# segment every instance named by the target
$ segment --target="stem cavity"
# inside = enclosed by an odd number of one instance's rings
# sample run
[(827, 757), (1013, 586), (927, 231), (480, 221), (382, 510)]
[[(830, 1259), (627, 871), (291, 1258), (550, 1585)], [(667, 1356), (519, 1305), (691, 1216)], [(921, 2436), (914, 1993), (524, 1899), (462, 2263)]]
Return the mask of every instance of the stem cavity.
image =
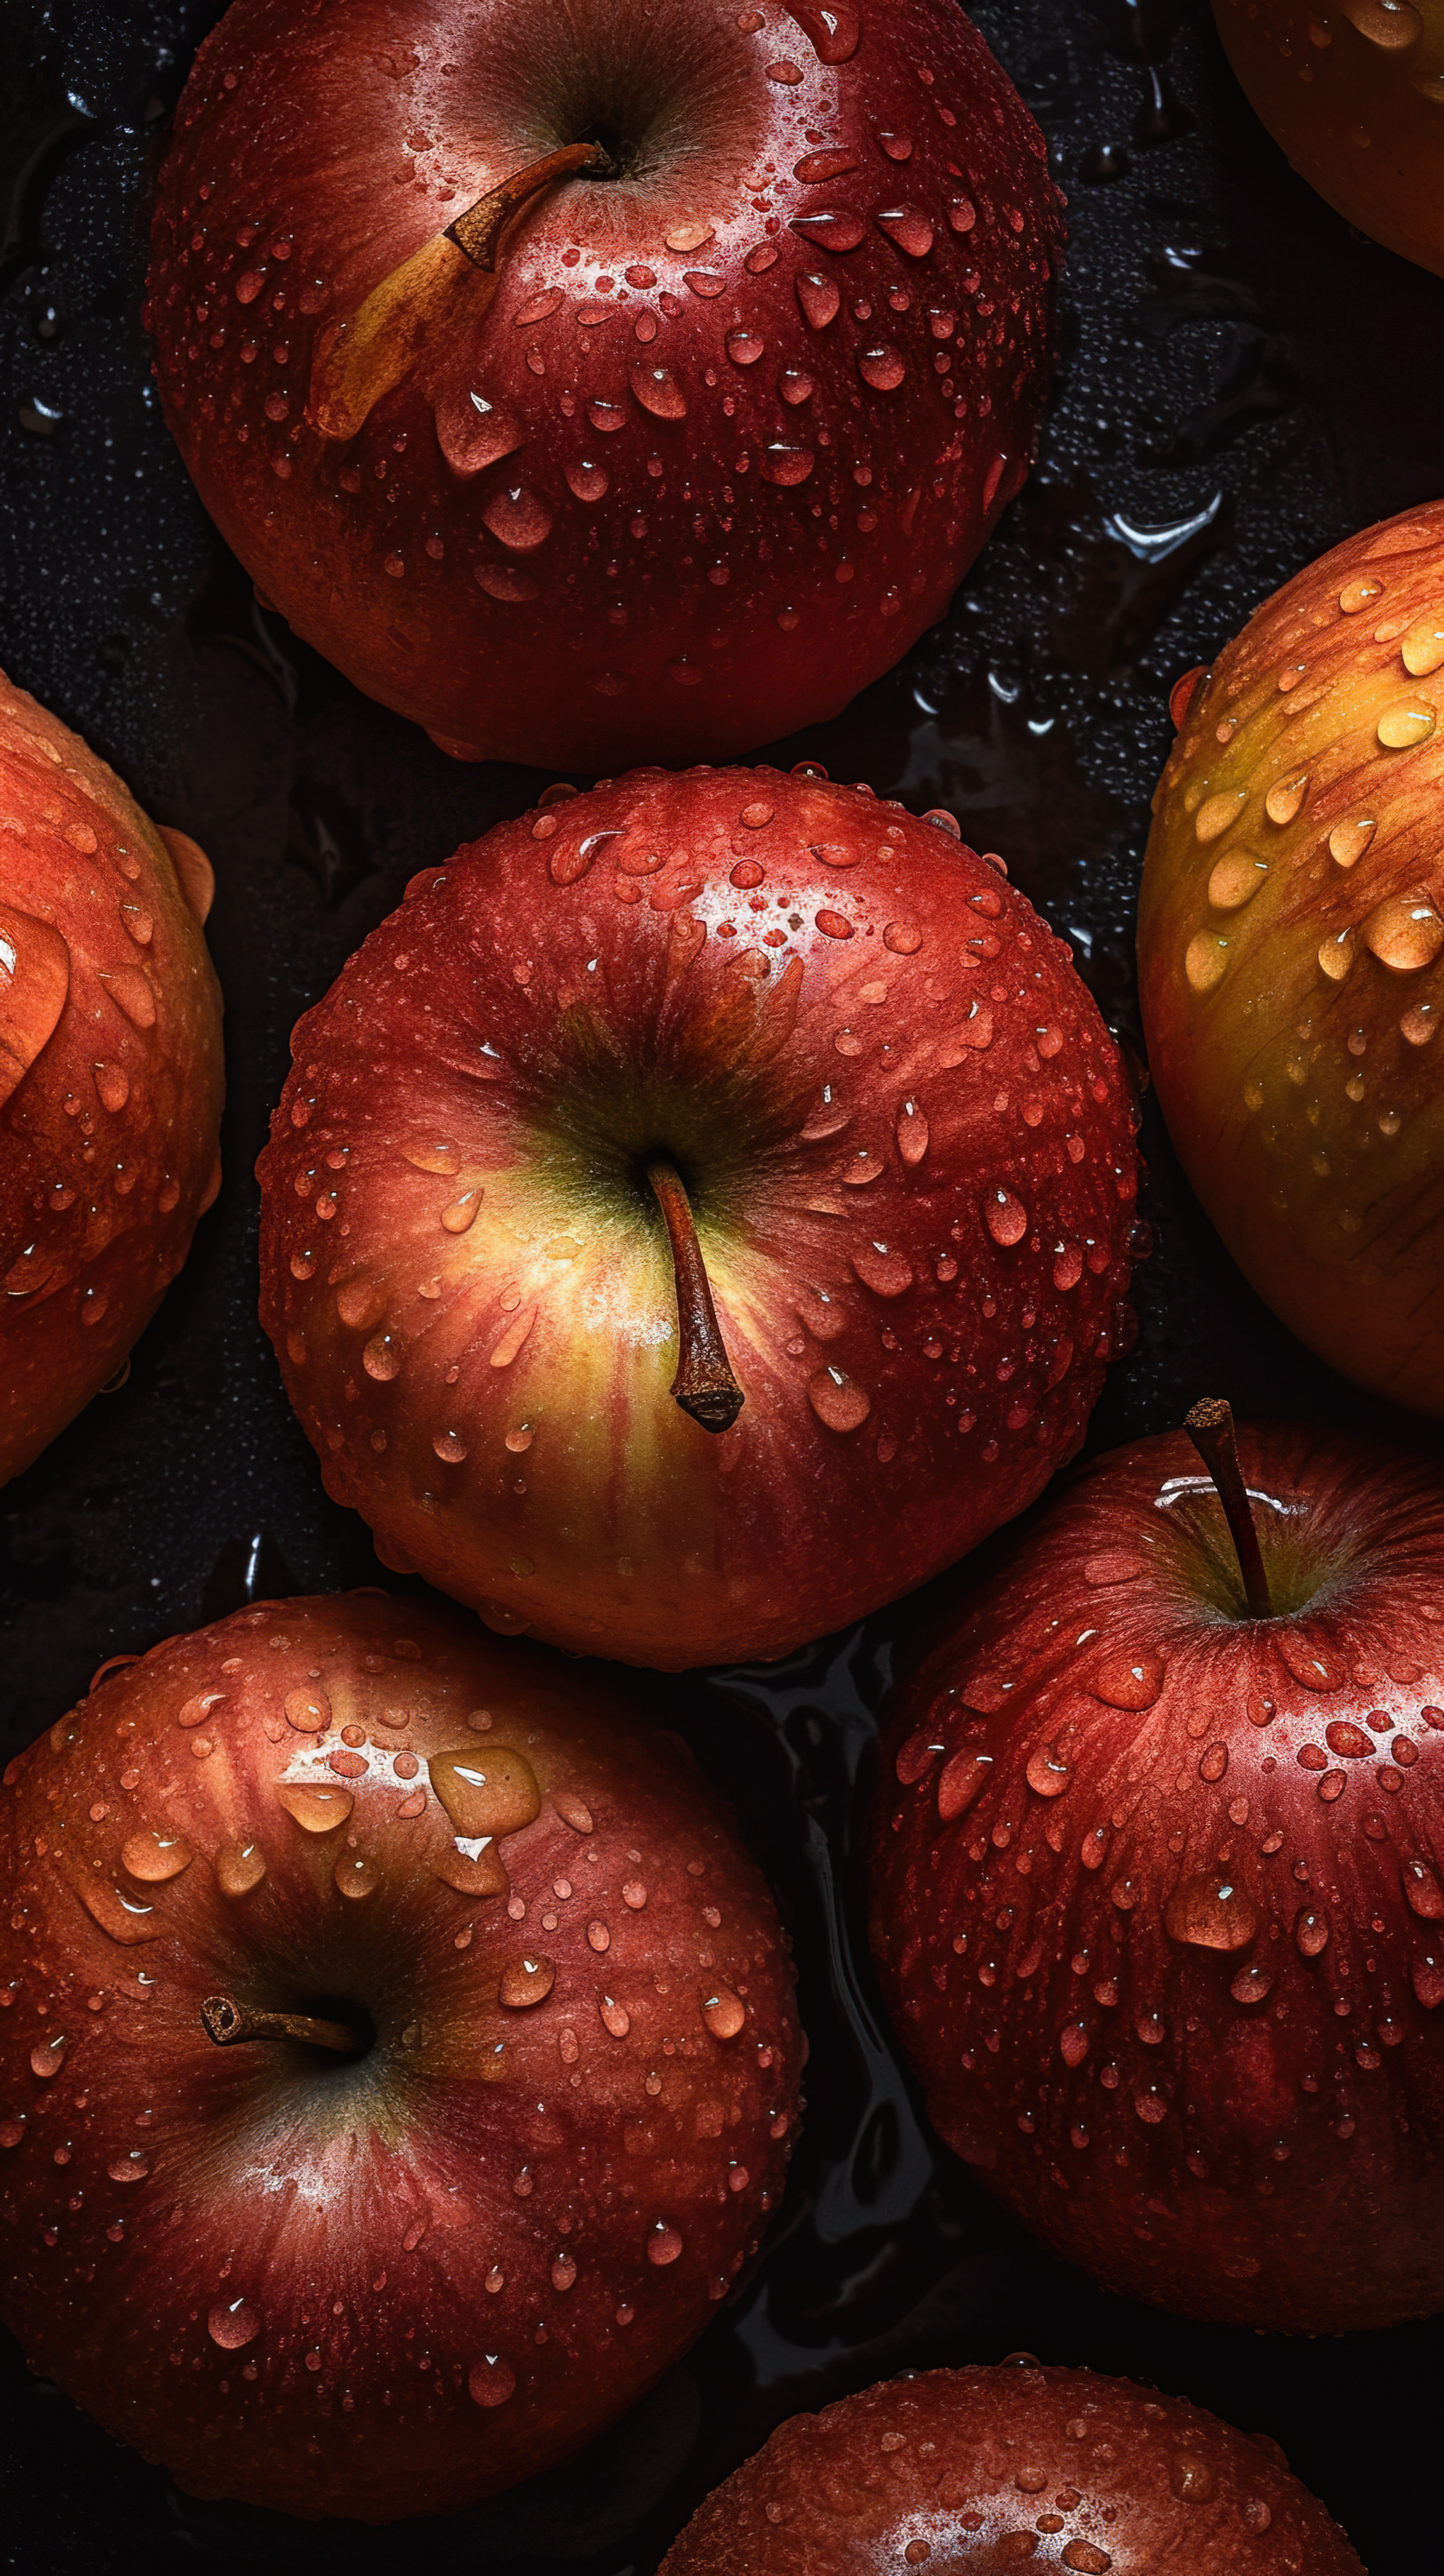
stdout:
[(376, 403), (402, 379), (432, 343), (442, 349), (462, 322), (480, 322), (496, 290), (498, 253), (506, 226), (517, 211), (544, 188), (584, 170), (603, 176), (613, 166), (600, 144), (579, 142), (550, 154), (506, 178), (385, 277), (352, 315), (332, 321), (319, 335), (311, 367), (306, 406), (307, 421), (329, 440), (348, 441), (358, 434)]
[(346, 2055), (358, 2055), (367, 2044), (361, 2034), (348, 2024), (299, 2014), (252, 2011), (226, 1995), (210, 1995), (201, 2002), (201, 2018), (208, 2035), (220, 2047), (251, 2041), (294, 2041)]
[(685, 1186), (670, 1159), (655, 1155), (647, 1160), (646, 1175), (666, 1224), (673, 1254), (679, 1331), (679, 1360), (671, 1391), (680, 1408), (710, 1433), (719, 1434), (732, 1427), (745, 1401), (730, 1366), (715, 1311), (709, 1283)]
[(1237, 1555), (1250, 1617), (1270, 1618), (1274, 1611), (1252, 1511), (1239, 1462), (1231, 1405), (1224, 1399), (1205, 1399), (1194, 1405), (1185, 1417), (1185, 1426), (1210, 1475), (1223, 1507)]

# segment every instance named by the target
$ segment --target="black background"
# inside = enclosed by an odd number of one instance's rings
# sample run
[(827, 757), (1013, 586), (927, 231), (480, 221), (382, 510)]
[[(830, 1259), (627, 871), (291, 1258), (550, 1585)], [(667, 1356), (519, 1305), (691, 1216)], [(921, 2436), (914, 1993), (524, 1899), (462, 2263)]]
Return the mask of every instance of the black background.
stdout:
[[(0, 662), (112, 761), (153, 814), (198, 838), (218, 872), (210, 939), (227, 998), (226, 1184), (120, 1393), (100, 1399), (0, 1500), (0, 1761), (73, 1701), (102, 1660), (257, 1598), (376, 1579), (364, 1525), (328, 1504), (255, 1318), (256, 1155), (284, 1075), (289, 1029), (416, 871), (537, 798), (548, 774), (452, 765), (415, 730), (364, 700), (263, 611), (202, 513), (159, 417), (140, 320), (148, 168), (216, 0), (7, 1), (0, 38)], [(1058, 388), (1039, 469), (941, 625), (841, 718), (764, 753), (784, 765), (809, 755), (919, 809), (945, 803), (1068, 936), (1112, 1026), (1138, 1052), (1131, 923), (1150, 793), (1170, 739), (1165, 692), (1283, 578), (1357, 526), (1438, 494), (1444, 480), (1444, 285), (1357, 236), (1292, 175), (1233, 85), (1203, 0), (987, 0), (973, 12), (1046, 130), (1072, 212)], [(1444, 2335), (1436, 2324), (1298, 2344), (1190, 2324), (1117, 2299), (1036, 2248), (927, 2137), (861, 1960), (853, 1823), (894, 1639), (915, 1613), (908, 1605), (772, 1667), (690, 1677), (665, 1696), (768, 1867), (795, 1933), (812, 2055), (809, 2119), (790, 2194), (755, 2278), (648, 2403), (571, 2468), (462, 2517), (379, 2532), (193, 2503), (75, 2412), (0, 2336), (0, 2552), (15, 2576), (302, 2568), (349, 2576), (513, 2570), (519, 2576), (648, 2576), (699, 2497), (786, 2417), (907, 2366), (1001, 2358), (1013, 2348), (1151, 2380), (1277, 2439), (1376, 2571), (1433, 2561)], [(1156, 1249), (1135, 1287), (1143, 1333), (1094, 1415), (1090, 1449), (1170, 1426), (1201, 1392), (1438, 1448), (1438, 1430), (1376, 1403), (1310, 1360), (1244, 1286), (1199, 1214), (1152, 1113), (1143, 1130)]]

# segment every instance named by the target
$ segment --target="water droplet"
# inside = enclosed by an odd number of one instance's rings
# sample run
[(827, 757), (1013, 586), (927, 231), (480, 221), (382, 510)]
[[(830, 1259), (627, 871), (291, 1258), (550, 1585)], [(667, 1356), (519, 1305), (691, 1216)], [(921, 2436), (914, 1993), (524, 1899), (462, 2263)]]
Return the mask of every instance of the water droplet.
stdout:
[(1294, 820), (1306, 796), (1310, 781), (1308, 772), (1299, 772), (1289, 778), (1276, 782), (1265, 797), (1265, 811), (1270, 821), (1279, 826), (1285, 826)]
[(484, 1195), (483, 1187), (479, 1185), (462, 1194), (442, 1211), (440, 1221), (443, 1228), (455, 1237), (466, 1233), (474, 1222)]
[(750, 329), (738, 327), (727, 334), (725, 343), (728, 355), (737, 366), (749, 367), (757, 363), (765, 353), (766, 341), (760, 334)]
[(1106, 1656), (1094, 1676), (1090, 1685), (1095, 1696), (1105, 1704), (1120, 1709), (1138, 1712), (1151, 1706), (1158, 1697), (1167, 1667), (1159, 1655), (1146, 1651), (1135, 1653), (1124, 1651)]
[(1250, 1962), (1235, 1974), (1230, 1986), (1230, 1994), (1239, 2004), (1251, 2005), (1263, 2001), (1271, 1991), (1274, 1983), (1274, 1972), (1263, 1964)]
[(1368, 848), (1374, 837), (1377, 827), (1376, 818), (1364, 816), (1343, 820), (1333, 827), (1328, 837), (1329, 853), (1341, 867), (1352, 868)]
[(460, 476), (474, 475), (525, 445), (528, 434), (519, 420), (503, 407), (496, 406), (476, 391), (464, 388), (450, 390), (435, 402), (435, 425), (438, 444), (449, 467)]
[(130, 1080), (123, 1067), (112, 1063), (99, 1062), (92, 1068), (95, 1086), (102, 1105), (108, 1112), (117, 1113), (125, 1107), (130, 1097)]
[(702, 2007), (703, 2019), (711, 2035), (720, 2041), (729, 2041), (737, 2037), (745, 2025), (746, 2009), (741, 1999), (730, 1989), (724, 1986), (705, 1998)]
[(1390, 750), (1412, 747), (1428, 739), (1434, 731), (1437, 720), (1437, 709), (1423, 700), (1402, 700), (1384, 711), (1378, 719), (1376, 731), (1380, 744)]
[(1418, 1857), (1412, 1857), (1401, 1863), (1401, 1880), (1406, 1899), (1413, 1913), (1422, 1920), (1433, 1921), (1444, 1920), (1444, 1890), (1435, 1869)]
[(1341, 0), (1343, 14), (1365, 39), (1385, 51), (1405, 50), (1417, 43), (1424, 21), (1411, 0)]
[(358, 1853), (344, 1852), (337, 1859), (333, 1872), (334, 1883), (342, 1896), (355, 1901), (369, 1897), (379, 1887), (381, 1874), (372, 1861)]
[(1260, 1920), (1258, 1908), (1246, 1888), (1228, 1874), (1213, 1871), (1186, 1878), (1173, 1890), (1164, 1908), (1164, 1926), (1171, 1939), (1193, 1947), (1228, 1952), (1243, 1948), (1256, 1937)]
[(1086, 2025), (1080, 2020), (1065, 2025), (1059, 2037), (1059, 2050), (1066, 2063), (1071, 2069), (1081, 2064), (1088, 2053), (1090, 2042)]
[(253, 1841), (235, 1841), (226, 1845), (217, 1853), (214, 1866), (218, 1883), (223, 1894), (229, 1898), (238, 1898), (250, 1892), (266, 1875), (267, 1863), (259, 1844)]
[(513, 2394), (517, 2384), (515, 2371), (500, 2355), (486, 2354), (473, 2364), (468, 2375), (468, 2391), (474, 2403), (486, 2409), (503, 2405)]
[(618, 2039), (626, 2038), (630, 2030), (630, 2017), (625, 2007), (609, 1995), (603, 1995), (599, 2007), (600, 2018), (610, 2035)]
[(576, 459), (568, 462), (564, 470), (568, 485), (577, 498), (588, 503), (597, 502), (605, 496), (610, 487), (610, 476), (603, 466), (591, 459)]
[(500, 489), (489, 496), (480, 512), (483, 522), (500, 541), (513, 551), (531, 551), (546, 541), (554, 524), (553, 512), (538, 496), (521, 486)]
[(22, 2143), (26, 2130), (25, 2114), (0, 2118), (0, 2149), (12, 2150)]
[(995, 1186), (986, 1193), (982, 1203), (982, 1212), (987, 1229), (994, 1242), (1008, 1248), (1018, 1243), (1027, 1232), (1030, 1221), (1028, 1211), (1020, 1200), (1001, 1187)]
[(1444, 922), (1427, 899), (1417, 896), (1388, 898), (1366, 917), (1361, 932), (1365, 945), (1381, 963), (1397, 972), (1417, 972), (1433, 963), (1444, 944)]
[(539, 2004), (552, 1992), (557, 1972), (552, 1961), (540, 1955), (533, 1956), (523, 1954), (507, 1962), (500, 1974), (498, 1998), (501, 2004), (511, 2010), (523, 2010)]
[(1384, 584), (1371, 577), (1365, 577), (1346, 584), (1339, 594), (1339, 607), (1345, 615), (1355, 615), (1383, 595)]
[(1037, 1795), (1050, 1799), (1064, 1795), (1072, 1780), (1072, 1766), (1063, 1759), (1054, 1745), (1043, 1745), (1034, 1749), (1028, 1758), (1025, 1775), (1029, 1786)]
[(673, 370), (668, 366), (649, 367), (635, 364), (630, 371), (632, 387), (637, 400), (650, 415), (665, 420), (678, 420), (686, 416), (688, 407), (684, 392)]
[(909, 1098), (902, 1103), (898, 1113), (896, 1135), (900, 1158), (912, 1168), (923, 1162), (928, 1150), (930, 1133), (928, 1120), (916, 1100)]
[(1052, 1272), (1053, 1285), (1060, 1291), (1067, 1291), (1077, 1285), (1083, 1270), (1083, 1257), (1081, 1248), (1075, 1245), (1058, 1245), (1056, 1249)]
[(1354, 962), (1357, 949), (1357, 936), (1352, 928), (1346, 928), (1325, 938), (1321, 943), (1317, 953), (1317, 962), (1322, 972), (1331, 980), (1337, 983), (1345, 980)]
[(399, 1338), (388, 1332), (376, 1336), (366, 1344), (362, 1354), (362, 1362), (367, 1375), (376, 1381), (384, 1383), (396, 1379), (402, 1364), (402, 1351)]
[(58, 2074), (64, 2062), (68, 2045), (67, 2034), (57, 2034), (42, 2042), (38, 2042), (31, 2051), (29, 2061), (33, 2073), (41, 2080), (50, 2080)]
[(911, 1263), (905, 1255), (879, 1243), (869, 1243), (860, 1247), (851, 1254), (851, 1266), (862, 1283), (880, 1297), (891, 1299), (906, 1293), (914, 1284), (915, 1274)]
[(1413, 676), (1427, 676), (1444, 666), (1444, 622), (1437, 612), (1419, 619), (1406, 632), (1401, 640), (1400, 651), (1406, 670)]
[(219, 2302), (211, 2307), (207, 2320), (207, 2329), (211, 2338), (218, 2346), (227, 2351), (240, 2349), (254, 2341), (260, 2330), (260, 2319), (247, 2300), (239, 2298), (230, 2302)]
[(137, 2184), (147, 2178), (150, 2170), (149, 2160), (142, 2150), (136, 2149), (122, 2157), (118, 2157), (107, 2165), (107, 2175), (110, 2180), (122, 2186)]
[(1172, 2462), (1169, 2475), (1171, 2492), (1178, 2500), (1188, 2502), (1205, 2501), (1214, 2493), (1216, 2481), (1213, 2471), (1199, 2458), (1187, 2455), (1177, 2455)]
[(835, 318), (840, 308), (841, 294), (835, 282), (817, 273), (799, 273), (796, 279), (796, 294), (805, 319), (811, 328), (819, 331), (827, 327)]
[(836, 1433), (850, 1433), (858, 1429), (871, 1413), (871, 1398), (839, 1368), (827, 1367), (817, 1371), (808, 1381), (807, 1394), (814, 1413), (825, 1426)]
[(1318, 1957), (1328, 1945), (1331, 1935), (1330, 1916), (1321, 1908), (1304, 1908), (1298, 1913), (1294, 1927), (1294, 1938), (1300, 1953), (1307, 1958)]
[(455, 1837), (452, 1851), (434, 1866), (433, 1873), (439, 1881), (465, 1897), (480, 1898), (509, 1894), (510, 1881), (491, 1835)]
[(1199, 806), (1194, 818), (1195, 833), (1199, 843), (1206, 844), (1220, 837), (1238, 817), (1246, 801), (1246, 790), (1220, 792), (1207, 799)]
[(430, 1756), (427, 1767), (433, 1789), (461, 1836), (500, 1838), (522, 1830), (540, 1814), (541, 1796), (533, 1768), (523, 1755), (509, 1748), (487, 1746), (484, 1751), (474, 1748), (446, 1751)]
[(861, 34), (861, 10), (857, 0), (782, 0), (782, 4), (801, 32), (806, 35), (820, 61), (830, 66), (849, 61), (857, 49)]
[(190, 1865), (193, 1855), (191, 1847), (182, 1836), (162, 1834), (152, 1828), (132, 1834), (123, 1847), (121, 1857), (123, 1866), (131, 1877), (145, 1884), (163, 1884), (177, 1877)]
[(332, 1788), (301, 1784), (280, 1783), (277, 1787), (278, 1800), (304, 1832), (317, 1835), (333, 1832), (349, 1818), (354, 1806), (354, 1797), (348, 1792)]
[(908, 256), (921, 259), (933, 249), (934, 227), (924, 212), (914, 205), (902, 205), (877, 212), (875, 222)]
[(1224, 974), (1228, 960), (1228, 940), (1202, 931), (1189, 942), (1184, 961), (1187, 980), (1193, 990), (1202, 993), (1212, 989)]
[(1208, 883), (1208, 901), (1215, 909), (1234, 910), (1246, 905), (1260, 890), (1268, 874), (1268, 862), (1249, 851), (1240, 849), (1228, 852), (1214, 866)]
[(563, 1819), (573, 1830), (582, 1835), (590, 1835), (594, 1830), (594, 1822), (591, 1810), (579, 1796), (569, 1789), (560, 1789), (554, 1793), (554, 1805)]
[(969, 1808), (991, 1779), (994, 1767), (993, 1758), (967, 1748), (950, 1757), (939, 1776), (936, 1795), (939, 1818), (944, 1823), (950, 1822)]
[(666, 2221), (658, 2219), (646, 2240), (648, 2260), (658, 2267), (666, 2267), (678, 2259), (683, 2249), (683, 2240), (679, 2231)]
[(888, 391), (896, 389), (903, 381), (906, 373), (906, 364), (899, 350), (892, 343), (878, 342), (860, 351), (857, 357), (858, 372), (873, 389)]
[(763, 480), (782, 488), (793, 488), (807, 481), (813, 473), (816, 459), (813, 450), (779, 441), (771, 443), (763, 450), (759, 463), (759, 472)]

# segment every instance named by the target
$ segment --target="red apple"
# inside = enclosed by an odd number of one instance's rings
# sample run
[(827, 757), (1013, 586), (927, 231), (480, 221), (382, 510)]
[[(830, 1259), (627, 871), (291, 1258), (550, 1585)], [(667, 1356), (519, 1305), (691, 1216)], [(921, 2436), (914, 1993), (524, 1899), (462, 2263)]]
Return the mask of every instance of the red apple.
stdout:
[(1357, 228), (1428, 269), (1444, 275), (1444, 188), (1440, 184), (1444, 150), (1444, 7), (1439, 0), (1339, 0), (1332, 8), (1302, 7), (1299, 0), (1213, 0), (1214, 14), (1231, 63), (1253, 107), (1301, 176)]
[(1444, 2307), (1444, 2038), (1444, 1486), (1431, 1462), (1294, 1426), (1254, 1425), (1240, 1437), (1268, 1596), (1250, 1613), (1216, 1494), (1181, 1434), (1143, 1442), (1090, 1465), (964, 1601), (897, 1693), (883, 1757), (872, 1886), (872, 1935), (885, 1991), (937, 2127), (983, 2182), (1055, 2248), (1123, 2291), (1190, 2314), (1297, 2333), (1376, 2327)]
[(1152, 1071), (1174, 1146), (1205, 1208), (1254, 1286), (1307, 1344), (1344, 1373), (1408, 1406), (1444, 1414), (1444, 1107), (1432, 1045), (1444, 1015), (1444, 896), (1438, 884), (1439, 815), (1444, 773), (1444, 502), (1364, 531), (1305, 569), (1262, 607), (1212, 668), (1174, 691), (1179, 737), (1156, 799), (1138, 917), (1140, 990)]
[(1120, 1058), (1063, 946), (997, 870), (960, 845), (950, 816), (922, 822), (817, 773), (645, 771), (503, 825), (420, 878), (294, 1033), (294, 1064), (263, 1159), (262, 1315), (332, 1495), (366, 1514), (385, 1564), (422, 1573), (491, 1619), (571, 1647), (669, 1667), (782, 1653), (916, 1585), (1029, 1501), (1078, 1444), (1122, 1324), (1137, 1167)]
[(33, 2365), (192, 2492), (369, 2521), (458, 2507), (557, 2462), (615, 2420), (691, 2343), (753, 2249), (791, 2151), (801, 2056), (785, 1942), (767, 1890), (683, 1747), (640, 1726), (623, 1689), (409, 1602), (359, 1595), (254, 1609), (104, 1670), (86, 1702), (4, 1772), (0, 1840), (0, 2308)]
[(1191, 2403), (1077, 2369), (1044, 2368), (1024, 2354), (1005, 2365), (908, 2375), (789, 2421), (706, 2501), (663, 2563), (662, 2576), (890, 2576), (919, 2567), (994, 2576), (1024, 2564), (1092, 2576), (1161, 2576), (1165, 2566), (1201, 2576), (1364, 2576), (1360, 2560), (1326, 2511), (1290, 2472), (1277, 2445), (1265, 2436), (1250, 2438)]
[(460, 753), (592, 768), (737, 753), (837, 711), (934, 621), (1027, 469), (1046, 385), (1061, 218), (1037, 126), (955, 1), (761, 0), (576, 0), (562, 17), (530, 0), (236, 0), (198, 56), (158, 183), (150, 304), (165, 413), (208, 508), (269, 599), (356, 683)]
[(0, 1192), (0, 1483), (20, 1472), (117, 1371), (186, 1257), (195, 1223), (219, 1187), (218, 1136), (222, 1101), (221, 1000), (200, 927), (211, 903), (212, 872), (194, 842), (150, 823), (109, 768), (60, 722), (0, 676)]

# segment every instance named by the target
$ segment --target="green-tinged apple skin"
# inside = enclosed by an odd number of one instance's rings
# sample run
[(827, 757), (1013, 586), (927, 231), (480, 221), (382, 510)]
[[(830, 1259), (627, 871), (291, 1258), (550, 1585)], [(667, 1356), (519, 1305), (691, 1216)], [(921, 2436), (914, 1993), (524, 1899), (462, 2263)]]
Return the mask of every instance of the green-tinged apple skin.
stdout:
[(1140, 992), (1151, 1070), (1170, 1134), (1190, 1180), (1236, 1261), (1291, 1330), (1345, 1376), (1418, 1411), (1444, 1415), (1444, 1102), (1436, 1037), (1444, 1014), (1444, 895), (1438, 861), (1444, 749), (1444, 501), (1365, 530), (1304, 570), (1264, 605), (1208, 671), (1174, 691), (1179, 735), (1156, 797), (1138, 914)]
[(221, 999), (201, 928), (213, 891), (209, 863), (187, 836), (152, 825), (111, 770), (55, 717), (0, 675), (0, 782), (6, 806), (0, 836), (0, 1484), (19, 1473), (116, 1373), (185, 1259), (196, 1222), (219, 1188), (218, 1138), (223, 1094)]
[[(208, 510), (270, 601), (363, 690), (420, 723), (449, 751), (589, 770), (737, 755), (836, 713), (935, 622), (1030, 464), (1047, 390), (1063, 218), (1038, 125), (955, 0), (737, 8), (707, 0), (573, 0), (562, 14), (531, 0), (236, 0), (200, 49), (158, 178), (148, 306), (164, 413)], [(368, 412), (335, 428), (316, 374), (402, 264), (449, 260), (441, 304), (418, 336), (394, 316), (388, 331), (410, 354)], [(614, 173), (572, 172), (522, 204), (484, 273), (442, 238), (477, 201), (559, 148), (607, 141)]]
[(939, 2131), (989, 2188), (1053, 2247), (1123, 2292), (1183, 2313), (1272, 2331), (1334, 2333), (1436, 2313), (1444, 2293), (1444, 1485), (1433, 1462), (1294, 1426), (1245, 1426), (1238, 1443), (1277, 1615), (1249, 1620), (1220, 1505), (1184, 1435), (1149, 1440), (1092, 1463), (951, 1609), (896, 1691), (883, 1747), (872, 1859), (871, 1932), (885, 1995)]
[(1248, 99), (1297, 172), (1354, 227), (1433, 272), (1444, 275), (1444, 190), (1441, 186), (1441, 126), (1444, 122), (1444, 0), (1348, 0), (1324, 13), (1295, 0), (1212, 0), (1226, 52)]
[(1154, 2576), (1171, 2562), (1209, 2576), (1365, 2576), (1357, 2556), (1324, 2507), (1291, 2474), (1279, 2448), (1267, 2435), (1248, 2436), (1187, 2400), (1080, 2369), (1045, 2367), (1021, 2353), (1002, 2365), (915, 2373), (843, 2398), (816, 2415), (796, 2415), (704, 2502), (663, 2563), (661, 2576), (891, 2576), (920, 2565), (993, 2576), (1025, 2563), (1074, 2570), (1076, 2576)]
[[(1138, 1182), (1132, 1110), (1118, 1053), (1062, 944), (1002, 876), (944, 829), (813, 774), (650, 770), (505, 824), (419, 879), (294, 1034), (293, 1066), (263, 1158), (262, 1316), (332, 1495), (366, 1515), (385, 1564), (417, 1570), (488, 1617), (569, 1647), (667, 1667), (781, 1654), (921, 1582), (1030, 1500), (1077, 1445), (1121, 1334)], [(659, 1150), (682, 1172), (743, 1407), (733, 1428), (714, 1436), (671, 1400), (679, 1332), (671, 1253), (643, 1166)]]
[[(83, 1704), (5, 1770), (0, 1815), (0, 2311), (34, 2366), (193, 2493), (371, 2522), (458, 2508), (564, 2459), (620, 2416), (693, 2340), (756, 2246), (795, 2137), (802, 2044), (785, 1939), (764, 1884), (681, 1743), (640, 1725), (622, 1686), (417, 1604), (363, 1594), (258, 1607), (107, 1669)], [(355, 2058), (287, 2039), (217, 2046), (202, 2026), (201, 2003), (217, 1993), (250, 2011), (351, 2019), (371, 2040)]]

